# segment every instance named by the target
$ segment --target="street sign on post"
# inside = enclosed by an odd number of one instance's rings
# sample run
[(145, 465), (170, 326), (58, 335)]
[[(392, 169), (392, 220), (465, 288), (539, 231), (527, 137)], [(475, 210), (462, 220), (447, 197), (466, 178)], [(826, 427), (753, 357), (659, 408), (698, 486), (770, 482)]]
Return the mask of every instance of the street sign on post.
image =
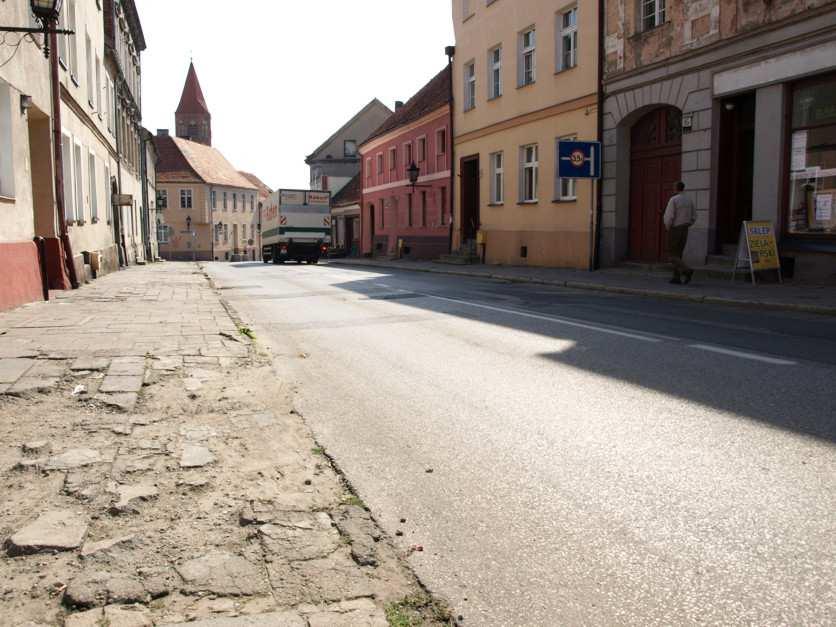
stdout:
[(559, 161), (559, 174), (560, 178), (581, 179), (601, 179), (601, 143), (596, 141), (560, 141), (558, 145)]

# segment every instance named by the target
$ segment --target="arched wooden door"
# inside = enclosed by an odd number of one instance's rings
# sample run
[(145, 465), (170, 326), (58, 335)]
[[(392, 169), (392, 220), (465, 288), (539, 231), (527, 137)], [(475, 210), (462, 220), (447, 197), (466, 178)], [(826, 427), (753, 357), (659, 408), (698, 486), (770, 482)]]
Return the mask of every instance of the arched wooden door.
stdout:
[(663, 260), (666, 252), (663, 213), (668, 201), (675, 191), (675, 185), (681, 178), (682, 113), (674, 107), (663, 107), (649, 112), (634, 125), (631, 132), (631, 174), (629, 230), (629, 257), (634, 260), (653, 262)]

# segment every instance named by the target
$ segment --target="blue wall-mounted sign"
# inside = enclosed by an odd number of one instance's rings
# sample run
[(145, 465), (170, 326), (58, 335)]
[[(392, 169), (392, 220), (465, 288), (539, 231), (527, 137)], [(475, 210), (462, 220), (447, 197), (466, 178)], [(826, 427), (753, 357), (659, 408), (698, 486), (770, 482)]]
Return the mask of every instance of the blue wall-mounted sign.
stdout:
[(601, 179), (602, 148), (600, 142), (570, 141), (560, 141), (558, 145), (559, 159), (559, 174), (560, 178), (584, 179)]

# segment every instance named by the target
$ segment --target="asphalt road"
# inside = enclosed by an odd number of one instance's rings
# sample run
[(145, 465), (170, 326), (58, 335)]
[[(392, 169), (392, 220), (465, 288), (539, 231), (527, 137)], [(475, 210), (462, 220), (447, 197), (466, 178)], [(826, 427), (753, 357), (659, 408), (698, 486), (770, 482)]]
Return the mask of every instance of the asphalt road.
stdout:
[(431, 590), (446, 596), (467, 625), (836, 624), (836, 318), (642, 299), (637, 297), (450, 277), (324, 265), (207, 264), (208, 270), (234, 307), (275, 350), (285, 371), (298, 385), (299, 407), (323, 446), (332, 454), (377, 518), (404, 550), (417, 543), (425, 548), (408, 559)]

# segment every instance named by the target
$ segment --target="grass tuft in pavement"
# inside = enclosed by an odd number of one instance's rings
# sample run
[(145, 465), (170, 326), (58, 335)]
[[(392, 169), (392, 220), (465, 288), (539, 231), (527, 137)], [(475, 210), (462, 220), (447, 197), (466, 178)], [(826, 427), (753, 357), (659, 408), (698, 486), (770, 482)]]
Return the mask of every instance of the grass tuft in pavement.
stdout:
[(453, 625), (453, 618), (450, 610), (443, 602), (433, 599), (429, 594), (420, 594), (407, 597), (400, 601), (386, 606), (386, 617), (391, 627), (417, 627), (425, 625)]

